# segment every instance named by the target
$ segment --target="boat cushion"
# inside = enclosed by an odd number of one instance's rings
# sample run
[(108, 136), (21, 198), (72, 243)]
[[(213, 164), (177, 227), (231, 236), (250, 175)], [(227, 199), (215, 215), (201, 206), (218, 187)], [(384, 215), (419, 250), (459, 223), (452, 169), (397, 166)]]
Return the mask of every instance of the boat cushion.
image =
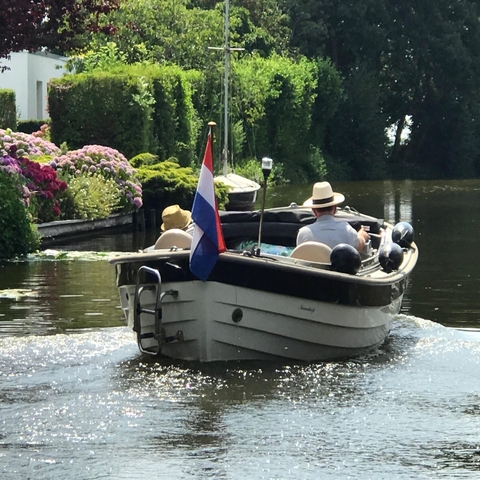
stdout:
[(302, 243), (295, 248), (291, 254), (291, 257), (294, 258), (311, 261), (322, 263), (330, 263), (330, 257), (332, 250), (330, 247), (325, 244), (319, 242), (311, 241), (306, 242)]
[(192, 236), (188, 233), (180, 229), (173, 228), (165, 231), (160, 236), (157, 240), (154, 246), (154, 249), (169, 249), (173, 247), (181, 249), (190, 249), (192, 241)]

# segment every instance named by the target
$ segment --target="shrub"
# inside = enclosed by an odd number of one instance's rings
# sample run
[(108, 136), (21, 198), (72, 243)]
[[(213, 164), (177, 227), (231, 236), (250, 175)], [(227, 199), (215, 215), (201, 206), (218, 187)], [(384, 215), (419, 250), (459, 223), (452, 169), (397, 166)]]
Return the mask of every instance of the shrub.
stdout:
[(72, 148), (79, 148), (84, 145), (99, 144), (115, 148), (124, 153), (129, 158), (141, 152), (149, 151), (164, 159), (174, 156), (179, 159), (180, 164), (187, 166), (192, 162), (195, 142), (195, 113), (192, 102), (192, 93), (191, 80), (195, 75), (191, 72), (187, 73), (175, 66), (141, 64), (135, 65), (117, 66), (113, 69), (64, 76), (50, 81), (48, 89), (48, 106), (51, 119), (52, 139), (59, 144), (65, 142)]
[(38, 120), (34, 119), (36, 120), (24, 120), (18, 121), (17, 129), (15, 129), (19, 132), (27, 133), (28, 134), (32, 134), (40, 130), (42, 126), (47, 125), (48, 125), (48, 120)]
[(99, 218), (106, 218), (117, 208), (120, 202), (120, 194), (114, 179), (105, 179), (102, 175), (98, 174), (89, 175), (85, 174), (72, 178), (60, 201), (63, 218), (72, 219), (80, 219), (91, 220)]
[(16, 129), (17, 124), (16, 107), (16, 95), (14, 91), (9, 89), (0, 89), (0, 128), (9, 128)]
[(0, 155), (9, 155), (11, 152), (11, 147), (14, 146), (16, 155), (20, 157), (28, 156), (47, 155), (60, 155), (61, 151), (55, 144), (40, 137), (39, 137), (21, 132), (14, 132), (9, 129), (6, 130), (0, 129)]
[(22, 170), (23, 175), (27, 180), (26, 186), (30, 191), (31, 195), (30, 200), (30, 207), (33, 212), (35, 221), (39, 223), (48, 222), (57, 220), (61, 213), (58, 198), (59, 193), (63, 191), (67, 188), (67, 184), (57, 178), (57, 173), (51, 166), (38, 163), (25, 158), (18, 158), (19, 164)]
[[(51, 141), (50, 132), (50, 127), (49, 123), (43, 123), (36, 131), (32, 132), (32, 136), (43, 138), (44, 140)], [(62, 146), (59, 148), (62, 149)]]
[(158, 156), (150, 153), (148, 152), (144, 152), (146, 153), (141, 153), (130, 159), (129, 162), (132, 166), (132, 167), (137, 168), (145, 166), (153, 165), (157, 163), (158, 163)]
[[(158, 163), (152, 166), (142, 167), (138, 168), (138, 175), (143, 187), (144, 202), (147, 209), (163, 210), (167, 206), (173, 204), (178, 204), (184, 208), (191, 208), (198, 183), (198, 178), (190, 167), (182, 167), (170, 160)], [(228, 187), (216, 181), (215, 186), (215, 192), (219, 208), (222, 209), (228, 201)]]
[(181, 167), (176, 163), (172, 161), (164, 161), (151, 166), (141, 167), (138, 170), (138, 177), (142, 184), (145, 207), (161, 210), (166, 206), (170, 204), (178, 204), (184, 208), (189, 208), (192, 204), (198, 180), (190, 167)]
[(69, 184), (73, 178), (88, 174), (97, 174), (102, 176), (106, 180), (112, 179), (115, 183), (119, 192), (120, 198), (118, 209), (127, 212), (140, 208), (142, 205), (142, 185), (136, 177), (136, 171), (122, 154), (116, 150), (111, 148), (97, 145), (89, 145), (77, 150), (71, 151), (52, 160), (50, 164), (61, 176)]
[(3, 171), (16, 178), (18, 185), (21, 186), (20, 193), (20, 197), (28, 208), (32, 215), (34, 220), (39, 223), (52, 221), (58, 218), (60, 214), (58, 199), (58, 195), (67, 188), (66, 183), (57, 179), (57, 175), (55, 171), (52, 167), (38, 163), (22, 157), (16, 159), (15, 150), (15, 146), (11, 147), (12, 155), (0, 157), (0, 166)]
[(39, 239), (34, 226), (30, 223), (29, 215), (25, 206), (22, 202), (19, 195), (19, 188), (23, 188), (18, 183), (13, 175), (6, 172), (6, 170), (0, 167), (0, 197), (2, 200), (0, 203), (0, 243), (3, 247), (0, 250), (0, 258), (5, 259), (11, 259), (19, 256), (23, 256), (36, 250), (39, 245)]

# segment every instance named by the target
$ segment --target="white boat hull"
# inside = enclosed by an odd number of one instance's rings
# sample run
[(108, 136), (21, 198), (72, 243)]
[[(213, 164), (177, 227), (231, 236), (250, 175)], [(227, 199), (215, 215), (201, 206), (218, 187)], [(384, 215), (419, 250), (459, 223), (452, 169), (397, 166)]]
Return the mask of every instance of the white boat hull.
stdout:
[[(187, 282), (163, 284), (162, 291), (178, 290), (178, 297), (167, 296), (162, 303), (162, 324), (165, 338), (173, 336), (180, 330), (183, 334), (182, 341), (175, 340), (162, 345), (160, 353), (168, 357), (204, 362), (232, 360), (283, 360), (318, 361), (357, 355), (382, 343), (388, 334), (393, 319), (399, 311), (402, 298), (398, 297), (392, 304), (382, 307), (356, 307), (326, 303), (270, 293), (260, 292), (246, 288), (211, 282), (192, 281)], [(126, 285), (119, 288), (121, 302), (129, 327), (133, 329), (135, 286)], [(140, 320), (145, 337), (154, 332), (154, 323), (152, 315), (140, 314)], [(145, 292), (143, 303), (145, 308), (153, 308), (155, 300), (153, 291)], [(143, 340), (143, 348), (156, 348), (159, 342), (152, 338)]]
[[(111, 260), (115, 267), (122, 308), (129, 326), (135, 332), (140, 350), (145, 353), (201, 362), (251, 360), (286, 361), (320, 361), (355, 357), (381, 344), (388, 335), (392, 321), (399, 312), (409, 276), (417, 261), (418, 251), (415, 244), (403, 249), (402, 260), (396, 269), (385, 269), (380, 264), (377, 251), (384, 242), (391, 242), (391, 226), (385, 224), (385, 232), (381, 234), (378, 220), (353, 212), (342, 212), (347, 221), (359, 220), (370, 227), (370, 236), (374, 244), (371, 252), (366, 254), (359, 271), (354, 275), (336, 271), (330, 264), (283, 255), (284, 251), (256, 252), (244, 246), (244, 240), (251, 240), (259, 230), (257, 212), (222, 214), (222, 227), (229, 249), (220, 255), (206, 282), (198, 280), (189, 268), (189, 249), (151, 249), (118, 257)], [(299, 226), (312, 220), (304, 210), (293, 207), (266, 212), (263, 228), (266, 238), (276, 241), (274, 245), (293, 245)]]

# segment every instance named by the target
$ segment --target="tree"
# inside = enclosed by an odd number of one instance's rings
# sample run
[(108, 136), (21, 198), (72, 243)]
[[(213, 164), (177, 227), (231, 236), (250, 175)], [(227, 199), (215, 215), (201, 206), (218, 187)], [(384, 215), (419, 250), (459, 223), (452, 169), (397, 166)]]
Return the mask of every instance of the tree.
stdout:
[(191, 8), (189, 0), (148, 0), (122, 0), (120, 8), (114, 11), (105, 18), (104, 22), (115, 25), (116, 29), (111, 37), (108, 30), (106, 35), (102, 32), (92, 35), (88, 48), (94, 52), (109, 42), (115, 42), (118, 50), (124, 54), (126, 63), (146, 62), (176, 64), (185, 69), (195, 69), (199, 68), (212, 69), (220, 59), (219, 55), (212, 51), (207, 47), (219, 47), (223, 45), (223, 18), (221, 8), (207, 9)]
[[(392, 165), (404, 160), (408, 165), (417, 164), (422, 171), (438, 176), (458, 177), (471, 175), (474, 170), (474, 164), (480, 153), (480, 142), (475, 140), (478, 136), (478, 130), (480, 75), (480, 24), (478, 20), (480, 13), (478, 0), (469, 0), (452, 3), (447, 0), (419, 0), (386, 3), (391, 20), (387, 26), (389, 41), (383, 53), (384, 66), (380, 76), (380, 85), (384, 93), (384, 110), (390, 117), (390, 122), (397, 125), (397, 140), (393, 148), (390, 161)], [(404, 145), (399, 146), (400, 131), (407, 115), (411, 116), (412, 122), (410, 141)]]
[(112, 34), (115, 28), (110, 24), (101, 24), (102, 17), (119, 6), (120, 0), (43, 0), (39, 1), (25, 0), (0, 0), (0, 58), (8, 58), (10, 53), (26, 50), (31, 51), (37, 51), (43, 48), (65, 52), (79, 46), (80, 35), (87, 31), (101, 31)]

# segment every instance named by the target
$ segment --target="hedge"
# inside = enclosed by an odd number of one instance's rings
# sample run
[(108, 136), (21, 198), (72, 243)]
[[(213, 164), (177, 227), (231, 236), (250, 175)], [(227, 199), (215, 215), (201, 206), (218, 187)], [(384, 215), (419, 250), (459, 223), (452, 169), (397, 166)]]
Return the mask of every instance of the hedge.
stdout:
[(66, 142), (69, 149), (79, 148), (84, 145), (95, 144), (107, 146), (117, 149), (129, 158), (143, 152), (157, 153), (162, 160), (175, 155), (181, 165), (186, 166), (191, 163), (195, 142), (195, 134), (194, 111), (191, 99), (192, 94), (187, 75), (180, 68), (154, 65), (148, 66), (131, 65), (113, 70), (72, 75), (50, 80), (48, 89), (49, 111), (51, 119), (51, 140), (59, 145)]
[(39, 131), (41, 127), (45, 124), (49, 125), (50, 121), (49, 119), (38, 120), (36, 119), (32, 119), (30, 120), (22, 120), (18, 121), (17, 131), (29, 134)]
[(5, 129), (9, 128), (15, 131), (17, 127), (16, 104), (16, 95), (13, 90), (5, 89), (0, 89), (0, 128)]

